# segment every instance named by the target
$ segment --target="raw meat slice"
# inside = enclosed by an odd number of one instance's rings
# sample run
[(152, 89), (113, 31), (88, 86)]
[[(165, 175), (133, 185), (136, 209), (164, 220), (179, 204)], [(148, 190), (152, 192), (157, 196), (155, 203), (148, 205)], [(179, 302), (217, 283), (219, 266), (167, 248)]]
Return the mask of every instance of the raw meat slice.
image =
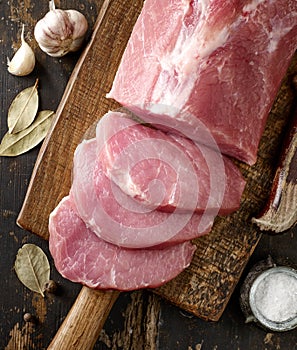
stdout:
[(212, 134), (222, 152), (251, 164), (255, 163), (258, 146), (269, 112), (293, 54), (297, 47), (297, 0), (236, 0), (232, 1), (212, 0), (205, 1), (191, 0), (165, 0), (161, 2), (154, 0), (146, 0), (142, 11), (137, 21), (127, 46), (110, 92), (107, 96), (116, 100), (146, 121), (174, 129), (199, 142), (206, 142), (204, 132)]
[(100, 289), (106, 289), (131, 290), (150, 287), (157, 287), (172, 279), (185, 269), (190, 263), (196, 247), (189, 242), (183, 243), (162, 249), (129, 249), (121, 248), (106, 242), (94, 234), (85, 224), (72, 207), (71, 201), (67, 195), (50, 215), (49, 224), (49, 247), (57, 269), (62, 276), (72, 281), (81, 283), (91, 288)]
[(242, 193), (244, 188), (245, 182), (238, 168), (227, 158), (205, 146), (196, 144), (189, 140), (182, 137), (170, 134), (142, 125), (128, 117), (124, 112), (108, 112), (97, 125), (96, 135), (98, 148), (97, 162), (98, 169), (102, 168), (105, 174), (126, 193), (145, 205), (166, 212), (172, 212), (176, 209), (178, 212), (193, 211), (200, 213), (206, 212), (215, 214), (228, 214), (239, 208)]
[[(226, 215), (231, 213), (238, 209), (239, 209), (242, 195), (245, 187), (246, 182), (241, 173), (234, 163), (223, 154), (222, 157), (224, 164), (223, 170), (221, 167), (218, 158), (210, 148), (200, 145), (198, 149), (197, 143), (180, 136), (171, 134), (171, 137), (179, 144), (184, 147), (185, 151), (191, 159), (196, 171), (201, 170), (201, 166), (200, 159), (198, 154), (201, 149), (203, 155), (207, 160), (207, 165), (213, 164), (211, 168), (215, 170), (210, 175), (210, 168), (207, 174), (210, 180), (205, 189), (205, 193), (209, 195), (207, 206), (207, 213), (212, 208), (221, 205), (217, 215)], [(223, 200), (220, 202), (220, 192), (222, 188), (224, 188)], [(224, 187), (222, 184), (223, 175), (218, 173), (221, 171), (225, 172), (224, 173), (225, 182)], [(199, 191), (201, 187), (201, 177), (198, 180)]]
[[(94, 178), (94, 170), (96, 159), (96, 139), (84, 140), (77, 148), (74, 155), (73, 176), (72, 186), (70, 192), (70, 197), (74, 204), (79, 215), (90, 229), (96, 233), (99, 237), (109, 242), (119, 246), (130, 248), (144, 248), (159, 245), (168, 245), (192, 239), (200, 236), (209, 232), (213, 223), (214, 215), (203, 215), (188, 213), (166, 213), (155, 210), (151, 210), (143, 206), (124, 193), (106, 176), (102, 170), (97, 169), (96, 175)], [(94, 181), (96, 184), (97, 193), (95, 193), (94, 186)]]

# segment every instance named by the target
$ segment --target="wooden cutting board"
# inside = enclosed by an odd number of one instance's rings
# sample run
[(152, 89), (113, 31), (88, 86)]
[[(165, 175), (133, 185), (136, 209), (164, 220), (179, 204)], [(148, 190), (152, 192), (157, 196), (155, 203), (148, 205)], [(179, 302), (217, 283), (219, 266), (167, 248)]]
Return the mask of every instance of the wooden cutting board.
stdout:
[[(48, 240), (48, 216), (64, 195), (68, 194), (71, 182), (72, 157), (75, 149), (87, 129), (110, 109), (115, 109), (119, 105), (105, 97), (112, 84), (115, 73), (135, 22), (143, 5), (143, 0), (104, 0), (102, 4), (91, 40), (82, 55), (74, 70), (57, 111), (57, 116), (48, 136), (42, 146), (36, 163), (24, 202), (17, 221), (18, 225)], [(197, 250), (191, 266), (173, 281), (154, 291), (185, 310), (206, 320), (217, 321), (222, 314), (248, 260), (259, 240), (261, 234), (255, 225), (251, 224), (251, 218), (257, 215), (267, 200), (285, 125), (290, 117), (293, 98), (293, 91), (290, 85), (291, 76), (297, 71), (295, 59), (283, 84), (270, 116), (261, 142), (257, 164), (252, 167), (243, 164), (239, 165), (247, 181), (240, 210), (226, 218), (218, 218), (211, 233), (204, 237), (196, 240)], [(101, 324), (91, 333), (96, 337), (118, 293), (95, 293), (84, 287), (78, 303), (73, 308), (75, 318), (83, 310), (85, 314), (80, 314), (79, 323), (85, 326), (84, 330), (86, 334), (88, 319), (94, 321), (89, 315), (98, 303), (103, 300)], [(69, 326), (77, 321), (69, 316), (66, 320)], [(57, 349), (72, 348), (65, 344), (65, 332), (64, 334), (64, 347), (55, 346)], [(82, 349), (88, 348), (84, 342)], [(78, 344), (74, 348), (79, 349)]]

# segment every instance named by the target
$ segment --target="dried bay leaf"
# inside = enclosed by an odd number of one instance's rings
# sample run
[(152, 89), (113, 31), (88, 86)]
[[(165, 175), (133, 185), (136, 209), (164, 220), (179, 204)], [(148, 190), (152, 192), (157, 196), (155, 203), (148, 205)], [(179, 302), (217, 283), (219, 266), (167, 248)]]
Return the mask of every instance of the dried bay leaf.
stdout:
[(41, 248), (33, 244), (26, 244), (21, 248), (19, 249), (16, 258), (14, 267), (17, 275), (19, 279), (26, 287), (35, 292), (37, 292), (44, 296), (43, 289), (44, 284), (50, 279), (50, 266), (47, 257)]
[(0, 156), (16, 156), (24, 153), (35, 147), (37, 145), (44, 139), (50, 127), (55, 114), (53, 111), (48, 110), (44, 110), (39, 112), (34, 122), (28, 127), (24, 130), (16, 134), (6, 133), (3, 138), (0, 145)]
[(15, 134), (25, 129), (30, 125), (31, 125), (36, 116), (38, 109), (39, 100), (37, 87), (38, 83), (38, 79), (37, 79), (34, 86), (29, 87), (23, 90), (15, 97), (10, 106), (8, 112), (7, 124), (8, 124), (9, 133)]

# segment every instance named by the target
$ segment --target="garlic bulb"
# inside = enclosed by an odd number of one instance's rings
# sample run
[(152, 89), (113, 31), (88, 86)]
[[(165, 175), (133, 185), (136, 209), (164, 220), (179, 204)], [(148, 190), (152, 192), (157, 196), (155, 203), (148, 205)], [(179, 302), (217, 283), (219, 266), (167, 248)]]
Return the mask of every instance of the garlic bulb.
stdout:
[(29, 45), (26, 42), (24, 38), (24, 26), (23, 24), (21, 35), (21, 45), (19, 49), (18, 49), (11, 60), (10, 61), (7, 57), (8, 72), (14, 75), (19, 76), (24, 76), (30, 74), (33, 70), (35, 66), (35, 56), (33, 51)]
[(83, 14), (75, 10), (65, 10), (55, 9), (55, 5), (53, 0), (51, 0), (49, 4), (50, 11), (40, 20), (37, 23), (34, 30), (34, 36), (42, 51), (53, 57), (60, 57), (66, 55), (68, 52), (77, 51), (81, 46), (88, 28), (87, 20)]

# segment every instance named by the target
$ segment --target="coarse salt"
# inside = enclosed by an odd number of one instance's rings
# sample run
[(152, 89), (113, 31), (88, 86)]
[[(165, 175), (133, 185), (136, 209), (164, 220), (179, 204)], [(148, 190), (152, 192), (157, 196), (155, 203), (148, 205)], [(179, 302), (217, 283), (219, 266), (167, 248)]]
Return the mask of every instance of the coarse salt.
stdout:
[(290, 275), (282, 272), (278, 272), (266, 276), (258, 285), (254, 297), (255, 305), (259, 312), (268, 320), (275, 322), (285, 322), (297, 316), (297, 279)]

